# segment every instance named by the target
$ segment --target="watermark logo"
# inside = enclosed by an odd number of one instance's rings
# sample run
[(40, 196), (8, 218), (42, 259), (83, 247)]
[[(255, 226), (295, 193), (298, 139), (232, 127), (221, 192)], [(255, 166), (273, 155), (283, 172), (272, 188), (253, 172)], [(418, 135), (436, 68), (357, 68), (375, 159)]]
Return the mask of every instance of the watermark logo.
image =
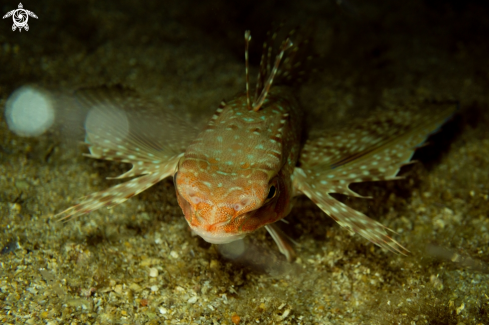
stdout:
[(28, 21), (29, 16), (38, 19), (38, 17), (31, 11), (23, 9), (23, 7), (22, 3), (19, 3), (18, 8), (9, 12), (3, 16), (3, 19), (7, 18), (11, 16), (13, 17), (13, 20), (12, 31), (16, 31), (17, 27), (20, 33), (23, 27), (27, 32), (29, 29), (29, 27), (27, 23)]

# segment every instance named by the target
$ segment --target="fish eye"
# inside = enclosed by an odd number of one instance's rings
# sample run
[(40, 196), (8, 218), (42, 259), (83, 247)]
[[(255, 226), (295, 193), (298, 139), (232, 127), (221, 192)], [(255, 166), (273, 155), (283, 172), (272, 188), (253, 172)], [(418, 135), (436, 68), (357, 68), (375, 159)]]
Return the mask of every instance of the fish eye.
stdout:
[(269, 200), (275, 197), (277, 191), (275, 185), (272, 185), (271, 187), (270, 185), (269, 192), (266, 199)]

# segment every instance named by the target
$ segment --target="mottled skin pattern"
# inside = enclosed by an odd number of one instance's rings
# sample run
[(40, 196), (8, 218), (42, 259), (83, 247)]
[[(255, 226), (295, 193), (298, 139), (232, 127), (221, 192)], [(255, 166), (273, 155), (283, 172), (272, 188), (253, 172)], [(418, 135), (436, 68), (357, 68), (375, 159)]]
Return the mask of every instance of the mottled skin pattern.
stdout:
[(179, 203), (191, 228), (210, 243), (226, 243), (243, 237), (258, 228), (282, 219), (290, 212), (293, 193), (291, 177), (297, 162), (299, 151), (302, 120), (302, 112), (288, 87), (274, 87), (260, 110), (254, 111), (248, 108), (245, 95), (239, 96), (227, 103), (222, 103), (205, 129), (188, 148), (180, 162), (175, 178)]
[[(63, 219), (78, 216), (103, 207), (115, 206), (170, 176), (174, 177), (178, 201), (192, 230), (208, 242), (222, 244), (237, 240), (261, 227), (265, 227), (289, 261), (295, 256), (291, 244), (274, 223), (287, 216), (291, 209), (293, 196), (304, 194), (342, 226), (387, 250), (403, 253), (408, 251), (388, 235), (385, 226), (342, 203), (329, 194), (336, 193), (360, 197), (349, 188), (350, 183), (396, 179), (400, 167), (409, 163), (414, 151), (454, 113), (455, 106), (428, 104), (421, 107), (394, 108), (375, 110), (369, 118), (353, 120), (345, 125), (323, 130), (315, 137), (302, 131), (302, 112), (294, 96), (294, 88), (286, 85), (302, 76), (299, 46), (288, 39), (283, 43), (274, 65), (270, 64), (274, 35), (264, 49), (255, 95), (251, 97), (247, 81), (246, 93), (220, 105), (204, 130), (197, 130), (168, 111), (128, 91), (117, 89), (88, 89), (75, 92), (74, 100), (88, 115), (85, 123), (87, 144), (90, 151), (89, 157), (131, 163), (134, 168), (116, 178), (134, 178), (129, 181), (87, 196), (81, 203), (62, 212)], [(281, 70), (279, 65), (286, 50), (291, 56), (285, 58)], [(245, 35), (247, 48), (251, 38), (248, 31)]]

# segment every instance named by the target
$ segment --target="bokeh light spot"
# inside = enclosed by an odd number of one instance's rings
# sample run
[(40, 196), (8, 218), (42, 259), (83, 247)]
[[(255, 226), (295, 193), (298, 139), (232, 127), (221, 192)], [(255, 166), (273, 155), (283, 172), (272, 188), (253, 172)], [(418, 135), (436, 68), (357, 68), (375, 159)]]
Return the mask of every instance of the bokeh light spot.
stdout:
[(5, 115), (8, 126), (11, 131), (20, 136), (29, 137), (39, 136), (45, 132), (54, 122), (55, 114), (52, 101), (49, 95), (45, 92), (31, 86), (23, 86), (12, 93), (6, 103)]

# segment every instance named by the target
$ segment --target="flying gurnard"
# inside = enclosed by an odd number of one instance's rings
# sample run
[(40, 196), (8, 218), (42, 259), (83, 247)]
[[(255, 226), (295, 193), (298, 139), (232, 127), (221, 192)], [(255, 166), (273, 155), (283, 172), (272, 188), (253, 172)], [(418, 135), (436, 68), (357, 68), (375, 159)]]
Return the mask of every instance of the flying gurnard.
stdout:
[(85, 197), (82, 202), (60, 213), (62, 219), (78, 216), (103, 207), (113, 207), (138, 194), (166, 178), (172, 175), (179, 204), (192, 231), (210, 243), (223, 244), (238, 240), (264, 226), (288, 260), (292, 260), (294, 251), (289, 240), (275, 224), (291, 212), (293, 196), (305, 195), (340, 225), (362, 236), (380, 247), (403, 254), (407, 250), (387, 234), (387, 227), (335, 199), (332, 193), (361, 197), (348, 187), (352, 183), (395, 179), (400, 167), (409, 162), (415, 150), (453, 114), (454, 106), (430, 105), (416, 109), (384, 109), (373, 112), (369, 118), (352, 121), (342, 127), (324, 130), (317, 136), (308, 135), (303, 129), (303, 112), (295, 96), (297, 87), (293, 86), (303, 74), (305, 56), (299, 54), (304, 41), (292, 43), (290, 34), (277, 50), (275, 61), (272, 57), (275, 33), (265, 43), (254, 95), (250, 93), (248, 65), (248, 48), (251, 37), (248, 30), (245, 34), (246, 90), (227, 102), (223, 100), (203, 130), (197, 129), (170, 112), (130, 91), (109, 88), (87, 89), (75, 92), (77, 103), (89, 111), (85, 124), (87, 145), (90, 152), (87, 157), (130, 163), (133, 168), (115, 179), (133, 178), (128, 181)]

